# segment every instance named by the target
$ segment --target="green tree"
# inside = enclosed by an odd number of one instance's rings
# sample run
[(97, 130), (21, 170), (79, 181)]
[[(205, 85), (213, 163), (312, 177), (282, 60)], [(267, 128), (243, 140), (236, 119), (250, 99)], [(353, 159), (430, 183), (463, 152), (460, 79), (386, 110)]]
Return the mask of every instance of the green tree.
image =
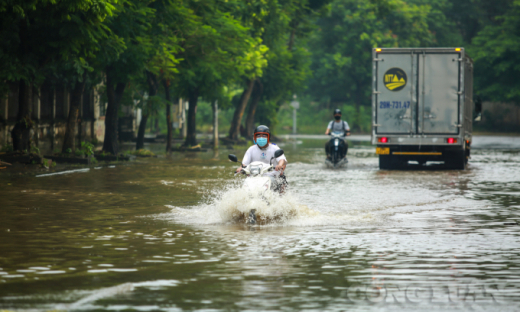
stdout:
[(9, 0), (0, 2), (0, 61), (2, 65), (0, 72), (0, 81), (16, 81), (19, 86), (19, 109), (15, 126), (12, 132), (13, 145), (15, 150), (29, 150), (30, 130), (33, 124), (31, 116), (31, 105), (34, 87), (43, 81), (46, 71), (54, 69), (59, 62), (69, 62), (80, 71), (84, 64), (84, 56), (90, 56), (96, 51), (97, 47), (91, 43), (109, 34), (109, 30), (104, 27), (103, 22), (105, 18), (113, 13), (115, 0), (102, 0), (98, 1), (84, 0), (58, 2), (46, 0), (20, 1)]
[(196, 135), (196, 118), (197, 102), (200, 97), (212, 102), (219, 97), (226, 97), (222, 92), (226, 89), (222, 86), (229, 86), (236, 82), (241, 77), (258, 74), (265, 62), (262, 57), (266, 49), (259, 40), (251, 37), (248, 30), (234, 15), (239, 7), (241, 1), (230, 1), (212, 0), (214, 1), (194, 2), (189, 6), (197, 16), (198, 25), (191, 32), (182, 45), (183, 51), (177, 56), (183, 60), (179, 65), (179, 74), (173, 78), (174, 90), (176, 96), (189, 99), (189, 106), (187, 120), (188, 128), (185, 146), (197, 146)]
[(265, 71), (264, 76), (259, 80), (263, 87), (260, 102), (258, 105), (258, 112), (256, 112), (255, 102), (251, 103), (246, 125), (248, 137), (251, 137), (255, 122), (258, 124), (263, 124), (272, 127), (277, 125), (276, 115), (281, 106), (284, 102), (292, 100), (292, 96), (304, 91), (305, 84), (311, 74), (310, 68), (311, 62), (310, 54), (305, 48), (305, 46), (295, 46), (292, 51), (287, 50), (287, 45), (279, 45), (273, 54), (269, 54), (269, 64)]
[(451, 0), (405, 0), (406, 3), (419, 6), (423, 8), (427, 8), (427, 13), (426, 20), (429, 32), (433, 35), (431, 42), (428, 43), (428, 46), (437, 47), (457, 47), (464, 46), (463, 32), (459, 27), (460, 20), (454, 20), (450, 18), (454, 16), (459, 17), (454, 10), (455, 5), (459, 6), (464, 2), (470, 2), (467, 0), (460, 0), (453, 4)]
[(359, 106), (370, 104), (371, 68), (371, 55), (373, 47), (405, 47), (428, 46), (433, 45), (435, 37), (428, 29), (428, 17), (431, 7), (426, 5), (408, 4), (401, 0), (379, 0), (375, 1), (353, 0), (336, 0), (331, 3), (329, 15), (317, 21), (318, 29), (311, 41), (310, 46), (313, 53), (313, 62), (311, 67), (314, 73), (309, 83), (309, 95), (316, 99), (333, 105), (348, 104), (356, 106), (359, 116)]
[[(242, 22), (249, 30), (250, 35), (265, 44), (264, 38), (265, 28), (272, 19), (273, 15), (280, 11), (279, 2), (276, 0), (260, 1), (254, 0), (244, 1), (245, 4), (239, 11)], [(260, 95), (259, 90), (263, 87), (258, 79), (264, 73), (260, 72), (258, 73), (247, 71), (245, 77), (241, 78), (240, 85), (244, 88), (237, 102), (235, 101), (235, 108), (228, 135), (228, 139), (237, 140), (240, 133), (241, 123), (246, 108), (250, 98), (253, 94), (253, 90), (256, 89), (253, 103), (257, 103)], [(257, 59), (262, 62), (261, 68), (268, 64), (265, 60), (265, 55), (260, 55), (263, 57)]]
[(133, 77), (141, 75), (145, 71), (145, 66), (149, 60), (149, 51), (153, 49), (152, 38), (148, 35), (151, 28), (150, 22), (154, 17), (154, 10), (148, 6), (148, 3), (137, 0), (127, 0), (118, 2), (117, 7), (118, 14), (107, 19), (106, 24), (112, 31), (115, 36), (109, 38), (101, 43), (107, 46), (113, 45), (115, 40), (124, 42), (125, 48), (121, 53), (102, 53), (98, 54), (94, 61), (96, 70), (104, 72), (107, 98), (107, 106), (105, 120), (105, 135), (103, 145), (103, 151), (110, 153), (115, 155), (119, 153), (118, 134), (118, 123), (120, 106), (124, 91)]
[(469, 51), (474, 58), (475, 78), (475, 91), (485, 99), (496, 101), (513, 101), (520, 104), (520, 82), (518, 78), (520, 74), (520, 0), (515, 0), (507, 10), (505, 14), (495, 18), (495, 23), (486, 26), (472, 39), (472, 47)]
[[(170, 80), (178, 71), (177, 66), (181, 60), (176, 57), (182, 50), (182, 44), (186, 35), (195, 24), (196, 17), (190, 9), (186, 7), (183, 1), (165, 0), (160, 0), (149, 3), (149, 7), (153, 9), (154, 13), (153, 19), (150, 20), (150, 28), (147, 35), (151, 41), (148, 49), (146, 49), (145, 79), (147, 83), (149, 100), (142, 102), (142, 116), (139, 127), (136, 145), (136, 150), (144, 148), (144, 137), (147, 121), (151, 113), (156, 115), (158, 110), (166, 105), (167, 111), (167, 119), (171, 118), (169, 109), (171, 104), (169, 85)], [(167, 149), (171, 149), (171, 141), (172, 131), (170, 122), (167, 120), (168, 130), (168, 134)], [(152, 98), (158, 95), (159, 90), (159, 86), (163, 86), (166, 98), (166, 102), (159, 97), (156, 99)]]
[[(323, 9), (328, 1), (271, 0), (266, 2), (263, 11), (263, 15), (255, 14), (252, 27), (262, 30), (256, 34), (262, 38), (262, 42), (270, 49), (266, 54), (267, 60), (267, 65), (262, 76), (256, 77), (245, 123), (245, 137), (250, 137), (253, 131), (257, 110), (263, 114), (257, 121), (267, 125), (275, 125), (276, 121), (274, 116), (283, 102), (290, 99), (293, 94), (303, 90), (305, 81), (310, 73), (309, 69), (310, 63), (310, 54), (307, 50), (307, 39), (313, 28), (314, 19), (325, 11)], [(241, 118), (235, 121), (235, 129), (231, 129), (229, 137), (238, 136), (238, 128)], [(234, 115), (240, 118), (240, 113)]]
[(489, 25), (496, 25), (501, 22), (495, 18), (498, 16), (502, 16), (510, 9), (512, 4), (516, 0), (503, 0), (499, 1), (491, 0), (448, 0), (452, 4), (445, 7), (444, 13), (449, 20), (454, 22), (455, 26), (454, 30), (461, 36), (464, 44), (470, 44), (475, 36), (485, 27)]

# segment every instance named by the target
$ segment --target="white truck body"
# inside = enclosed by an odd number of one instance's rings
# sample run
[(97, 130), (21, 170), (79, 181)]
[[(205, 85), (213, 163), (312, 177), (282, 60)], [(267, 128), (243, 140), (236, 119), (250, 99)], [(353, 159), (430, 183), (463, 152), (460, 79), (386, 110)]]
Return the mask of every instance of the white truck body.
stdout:
[(442, 162), (448, 167), (454, 169), (464, 169), (468, 159), (472, 136), (472, 126), (474, 105), (473, 100), (473, 62), (465, 53), (464, 48), (375, 48), (373, 53), (372, 120), (372, 144), (377, 145), (376, 152), (380, 155), (380, 169), (394, 169), (413, 163), (423, 165), (430, 161)]

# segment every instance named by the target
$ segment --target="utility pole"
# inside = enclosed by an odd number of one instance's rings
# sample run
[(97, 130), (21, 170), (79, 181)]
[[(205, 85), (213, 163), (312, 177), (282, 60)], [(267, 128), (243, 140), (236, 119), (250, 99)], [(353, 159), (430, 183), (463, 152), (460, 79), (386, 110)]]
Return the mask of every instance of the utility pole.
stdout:
[(290, 104), (293, 108), (293, 134), (296, 134), (297, 132), (297, 109), (299, 109), (300, 105), (300, 104), (296, 99), (297, 97), (295, 93), (293, 96), (293, 100), (294, 99)]

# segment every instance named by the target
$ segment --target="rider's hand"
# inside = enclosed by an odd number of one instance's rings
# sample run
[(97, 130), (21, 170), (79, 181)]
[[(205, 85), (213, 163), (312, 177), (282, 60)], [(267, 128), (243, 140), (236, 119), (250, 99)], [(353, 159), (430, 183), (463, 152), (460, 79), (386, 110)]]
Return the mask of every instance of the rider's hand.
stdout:
[(285, 160), (282, 159), (276, 166), (275, 169), (277, 171), (283, 172), (283, 171), (285, 168)]
[(350, 136), (351, 134), (349, 130), (347, 133), (346, 131), (346, 136)]
[(242, 169), (244, 168), (240, 167), (236, 169), (236, 173), (241, 173)]

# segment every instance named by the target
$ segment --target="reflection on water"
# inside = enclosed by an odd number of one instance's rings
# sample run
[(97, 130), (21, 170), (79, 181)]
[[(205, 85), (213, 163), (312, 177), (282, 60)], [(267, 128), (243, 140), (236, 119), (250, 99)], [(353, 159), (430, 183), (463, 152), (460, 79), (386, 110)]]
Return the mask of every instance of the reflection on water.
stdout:
[[(464, 309), (517, 311), (520, 307), (519, 225), (503, 225), (518, 220), (520, 159), (516, 150), (474, 149), (468, 171), (399, 172), (379, 171), (372, 146), (350, 145), (348, 167), (337, 170), (327, 169), (323, 163), (323, 141), (283, 145), (289, 160), (287, 172), (290, 188), (288, 196), (277, 199), (276, 209), (296, 209), (295, 215), (266, 226), (250, 226), (233, 222), (227, 213), (234, 209), (250, 209), (251, 203), (240, 191), (241, 179), (231, 174), (235, 165), (226, 161), (227, 152), (180, 155), (63, 174), (37, 177), (21, 176), (0, 176), (0, 309), (73, 310), (226, 310), (345, 310), (355, 306), (360, 310), (457, 310)], [(234, 151), (240, 157), (244, 152)]]

